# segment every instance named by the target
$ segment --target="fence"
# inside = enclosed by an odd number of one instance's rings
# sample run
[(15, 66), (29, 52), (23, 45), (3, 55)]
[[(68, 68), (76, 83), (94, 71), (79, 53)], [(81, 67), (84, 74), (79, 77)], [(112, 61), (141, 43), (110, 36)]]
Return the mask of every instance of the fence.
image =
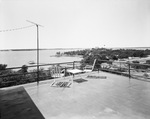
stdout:
[[(59, 71), (70, 68), (81, 68), (81, 64), (80, 61), (75, 61), (73, 62), (69, 62), (50, 64), (45, 64), (39, 65), (40, 69), (37, 73), (37, 71), (36, 69), (37, 65), (35, 65), (24, 67), (19, 67), (7, 68), (3, 70), (0, 70), (0, 88), (2, 87), (6, 87), (16, 85), (28, 83), (50, 79), (52, 79), (56, 77), (52, 76), (53, 68), (54, 64), (56, 66), (58, 66), (62, 69)], [(95, 70), (99, 70), (111, 73), (119, 74), (120, 75), (127, 76), (130, 78), (134, 78), (146, 81), (150, 81), (150, 65), (146, 64), (135, 63), (116, 61), (98, 60), (97, 64), (96, 62)], [(66, 73), (65, 76), (67, 76), (67, 72), (64, 73)], [(98, 68), (96, 67), (99, 66)]]
[(130, 78), (134, 78), (144, 80), (150, 81), (150, 80), (147, 79), (150, 79), (150, 65), (148, 64), (133, 63), (124, 61), (120, 62), (122, 61), (112, 61), (100, 60), (104, 63), (101, 63), (101, 67), (100, 70), (108, 72), (122, 75), (127, 76)]
[[(56, 63), (50, 64), (45, 64), (39, 65), (39, 71), (37, 71), (36, 67), (38, 66), (36, 65), (28, 66), (16, 67), (8, 68), (1, 70), (0, 71), (0, 88), (3, 87), (13, 86), (16, 85), (28, 83), (50, 79), (57, 78), (53, 76), (53, 73), (58, 73), (57, 71), (53, 72), (54, 70), (54, 66), (58, 66), (62, 69), (61, 70), (70, 68), (74, 68), (80, 66), (80, 62), (79, 61), (75, 61), (73, 62)], [(60, 71), (59, 73), (61, 73)], [(67, 73), (66, 74), (67, 76)]]

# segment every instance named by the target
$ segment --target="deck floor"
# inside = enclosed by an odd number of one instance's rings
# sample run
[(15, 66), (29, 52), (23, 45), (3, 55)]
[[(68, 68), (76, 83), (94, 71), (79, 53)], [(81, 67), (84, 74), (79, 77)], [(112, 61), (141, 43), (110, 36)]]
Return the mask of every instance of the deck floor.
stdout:
[[(99, 72), (91, 72), (93, 73), (88, 73), (74, 76), (75, 79), (82, 78), (88, 81), (79, 83), (75, 82), (71, 86), (70, 88), (58, 87), (53, 87), (49, 85), (53, 82), (51, 81), (46, 81), (42, 82), (37, 86), (35, 83), (33, 84), (24, 85), (24, 87), (27, 92), (44, 117), (47, 119), (150, 119), (150, 82), (147, 82), (134, 79), (130, 79), (127, 77), (122, 76), (103, 72), (97, 73)], [(61, 78), (57, 80), (67, 80), (73, 77), (68, 77), (66, 78)], [(107, 76), (104, 79), (103, 76)]]

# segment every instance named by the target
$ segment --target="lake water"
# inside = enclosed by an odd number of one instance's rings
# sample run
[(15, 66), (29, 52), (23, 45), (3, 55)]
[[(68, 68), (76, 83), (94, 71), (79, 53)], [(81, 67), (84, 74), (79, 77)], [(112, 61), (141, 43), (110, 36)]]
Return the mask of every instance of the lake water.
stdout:
[[(29, 61), (33, 61), (36, 62), (37, 60), (37, 52), (35, 51), (0, 51), (0, 64), (7, 64), (7, 68), (12, 67), (21, 67), (23, 65), (29, 65)], [(70, 62), (75, 61), (79, 61), (83, 58), (79, 57), (55, 57), (53, 56), (57, 53), (55, 52), (60, 52), (62, 53), (67, 51), (78, 50), (76, 49), (66, 49), (64, 50), (40, 50), (40, 64), (46, 64), (55, 63)]]
[[(23, 65), (29, 65), (29, 61), (33, 61), (35, 62), (37, 61), (36, 57), (37, 59), (37, 54), (36, 50), (34, 51), (0, 51), (0, 64), (7, 64), (7, 68), (12, 67), (21, 67)], [(55, 57), (53, 56), (57, 53), (55, 52), (60, 52), (62, 53), (68, 51), (83, 50), (81, 49), (52, 49), (48, 50), (40, 50), (40, 62), (41, 64), (58, 63), (66, 62), (79, 61), (83, 58), (80, 57)], [(121, 48), (124, 49), (130, 49), (143, 50), (150, 49), (150, 47), (130, 47), (128, 48)], [(121, 49), (119, 47), (115, 49)], [(112, 48), (114, 49), (116, 48)]]

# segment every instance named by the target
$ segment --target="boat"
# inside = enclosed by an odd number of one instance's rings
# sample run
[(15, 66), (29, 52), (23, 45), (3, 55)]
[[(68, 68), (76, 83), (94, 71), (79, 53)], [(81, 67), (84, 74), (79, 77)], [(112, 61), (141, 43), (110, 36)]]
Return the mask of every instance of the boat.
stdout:
[(35, 62), (34, 61), (30, 61), (27, 63), (31, 64), (35, 64)]

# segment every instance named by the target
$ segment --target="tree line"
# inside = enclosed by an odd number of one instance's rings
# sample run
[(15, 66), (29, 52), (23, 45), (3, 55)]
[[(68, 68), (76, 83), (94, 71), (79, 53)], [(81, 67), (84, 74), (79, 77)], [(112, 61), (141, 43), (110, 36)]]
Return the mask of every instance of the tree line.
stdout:
[(150, 51), (149, 49), (143, 50), (127, 49), (115, 49), (117, 50), (102, 48), (91, 48), (93, 49), (88, 49), (73, 51), (64, 52), (64, 54), (71, 56), (72, 55), (82, 55), (83, 57), (82, 62), (81, 60), (82, 66), (85, 66), (87, 64), (93, 64), (94, 59), (97, 59), (96, 66), (97, 67), (99, 67), (99, 64), (103, 63), (104, 61), (101, 60), (115, 60), (127, 58), (132, 57), (141, 57), (139, 58), (148, 57), (146, 56), (150, 55)]
[(143, 50), (127, 49), (115, 49), (117, 50), (102, 48), (91, 48), (93, 49), (88, 49), (73, 51), (64, 52), (64, 54), (72, 56), (70, 55), (82, 55), (83, 57), (87, 57), (86, 56), (91, 54), (94, 55), (102, 55), (106, 56), (110, 59), (114, 59), (119, 58), (119, 59), (131, 57), (138, 57), (142, 58), (143, 57), (148, 57), (146, 56), (150, 55), (150, 51), (149, 49)]

